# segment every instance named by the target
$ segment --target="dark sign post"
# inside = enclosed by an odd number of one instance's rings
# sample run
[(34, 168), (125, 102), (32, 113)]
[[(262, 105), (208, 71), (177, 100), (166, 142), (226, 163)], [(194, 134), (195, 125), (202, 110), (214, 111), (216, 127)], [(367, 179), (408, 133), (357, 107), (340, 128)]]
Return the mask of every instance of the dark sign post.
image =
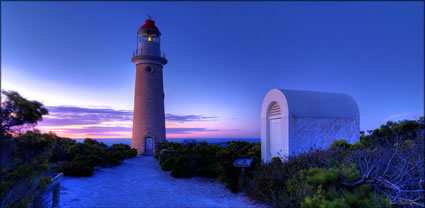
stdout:
[(241, 169), (241, 174), (244, 174), (246, 166), (247, 167), (251, 167), (253, 159), (249, 158), (245, 158), (247, 159), (236, 159), (233, 164), (234, 167), (240, 167)]

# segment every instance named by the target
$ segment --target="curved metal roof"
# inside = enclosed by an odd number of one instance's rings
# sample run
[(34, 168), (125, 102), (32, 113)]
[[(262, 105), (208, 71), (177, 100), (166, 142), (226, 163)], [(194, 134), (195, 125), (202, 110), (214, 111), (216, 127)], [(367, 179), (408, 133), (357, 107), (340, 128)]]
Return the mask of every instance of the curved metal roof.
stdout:
[(293, 116), (297, 117), (301, 116), (312, 117), (359, 117), (359, 111), (358, 106), (355, 100), (350, 96), (346, 94), (342, 93), (319, 92), (311, 91), (298, 90), (284, 89), (272, 89), (268, 94), (273, 91), (278, 90), (286, 99), (288, 111), (289, 116)]

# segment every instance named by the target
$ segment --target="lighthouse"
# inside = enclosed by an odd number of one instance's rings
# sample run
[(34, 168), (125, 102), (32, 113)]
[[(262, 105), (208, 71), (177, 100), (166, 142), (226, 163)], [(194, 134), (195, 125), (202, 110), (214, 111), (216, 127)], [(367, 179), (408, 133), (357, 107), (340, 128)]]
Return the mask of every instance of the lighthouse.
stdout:
[(133, 52), (132, 61), (136, 66), (136, 72), (135, 93), (134, 102), (133, 125), (131, 147), (137, 149), (138, 155), (153, 155), (155, 150), (155, 146), (166, 139), (165, 128), (164, 98), (163, 81), (163, 67), (167, 62), (165, 56), (160, 49), (160, 38), (161, 34), (154, 21), (149, 18), (145, 22), (140, 28), (137, 33), (137, 49)]

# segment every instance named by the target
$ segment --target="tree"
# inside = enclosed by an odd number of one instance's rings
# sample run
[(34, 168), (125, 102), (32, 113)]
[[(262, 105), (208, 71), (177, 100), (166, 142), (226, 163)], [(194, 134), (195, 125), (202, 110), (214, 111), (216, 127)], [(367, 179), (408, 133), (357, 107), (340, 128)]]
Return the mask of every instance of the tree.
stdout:
[(0, 136), (4, 136), (6, 134), (11, 133), (16, 130), (19, 130), (19, 126), (21, 128), (25, 125), (33, 125), (37, 124), (37, 122), (42, 120), (42, 116), (48, 114), (48, 110), (43, 106), (43, 104), (37, 101), (31, 101), (21, 96), (18, 92), (12, 91), (6, 91), (2, 90), (2, 100), (0, 112), (0, 118), (1, 122), (0, 131)]
[[(398, 124), (394, 123), (388, 123), (396, 128), (391, 128), (393, 132), (390, 139), (383, 140), (371, 146), (351, 152), (351, 156), (347, 157), (346, 164), (354, 163), (359, 169), (361, 173), (361, 178), (354, 182), (343, 184), (352, 187), (361, 184), (370, 184), (376, 191), (381, 193), (388, 197), (394, 204), (400, 207), (425, 207), (425, 169), (424, 165), (425, 160), (424, 155), (424, 138), (425, 130), (422, 117), (417, 121), (405, 121)], [(380, 136), (385, 126), (374, 132)], [(379, 139), (378, 136), (375, 140)]]

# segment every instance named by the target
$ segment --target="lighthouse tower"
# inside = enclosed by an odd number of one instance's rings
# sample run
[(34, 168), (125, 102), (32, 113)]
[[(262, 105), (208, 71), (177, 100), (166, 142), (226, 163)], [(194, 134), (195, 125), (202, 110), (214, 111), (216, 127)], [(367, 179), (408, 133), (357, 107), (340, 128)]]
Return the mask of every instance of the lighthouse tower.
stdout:
[(136, 78), (134, 104), (133, 127), (131, 147), (137, 149), (139, 155), (153, 155), (157, 144), (165, 140), (165, 125), (164, 102), (163, 79), (163, 66), (168, 62), (160, 49), (160, 38), (161, 34), (154, 21), (149, 18), (145, 22), (140, 28), (137, 33), (137, 49), (133, 54), (132, 61), (136, 66)]

